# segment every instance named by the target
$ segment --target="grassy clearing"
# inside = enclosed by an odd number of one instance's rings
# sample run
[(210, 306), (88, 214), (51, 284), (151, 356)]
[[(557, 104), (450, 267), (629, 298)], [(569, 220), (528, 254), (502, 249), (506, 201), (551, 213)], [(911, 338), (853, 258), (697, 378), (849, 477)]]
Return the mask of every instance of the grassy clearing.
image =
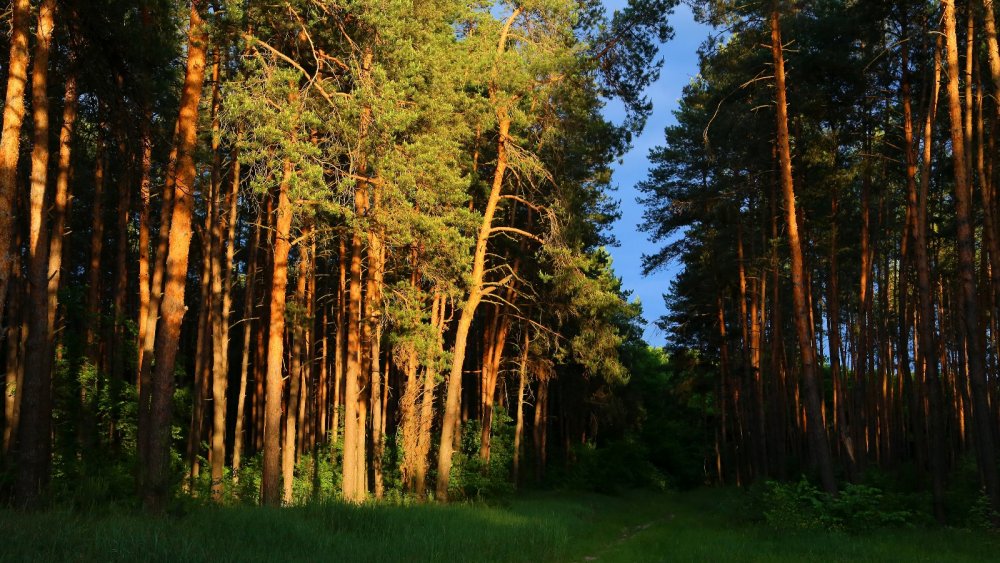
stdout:
[(850, 561), (980, 561), (994, 559), (1000, 547), (1000, 538), (994, 533), (944, 529), (881, 530), (861, 535), (827, 532), (782, 533), (744, 519), (738, 492), (717, 490), (678, 494), (635, 492), (620, 496), (561, 493), (536, 494), (517, 499), (507, 506), (464, 505), (450, 506), (348, 506), (332, 504), (283, 509), (202, 507), (181, 516), (155, 518), (128, 511), (75, 512), (55, 511), (27, 515), (0, 510), (0, 561), (275, 561), (298, 560), (391, 561)]

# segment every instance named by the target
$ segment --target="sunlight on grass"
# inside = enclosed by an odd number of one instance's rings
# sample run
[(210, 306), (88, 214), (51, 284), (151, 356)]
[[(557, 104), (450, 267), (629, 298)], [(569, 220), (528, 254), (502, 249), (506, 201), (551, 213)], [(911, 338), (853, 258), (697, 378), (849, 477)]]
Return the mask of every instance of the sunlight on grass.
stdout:
[(307, 560), (384, 561), (874, 561), (983, 561), (994, 557), (1000, 544), (994, 533), (947, 529), (890, 529), (855, 535), (839, 532), (777, 532), (740, 514), (740, 491), (708, 490), (689, 493), (633, 492), (619, 496), (561, 493), (534, 493), (502, 507), (479, 504), (400, 506), (318, 504), (286, 509), (242, 507), (196, 507), (186, 514), (160, 518), (125, 510), (94, 512), (53, 511), (30, 514), (0, 511), (0, 535), (3, 539), (0, 561), (268, 561)]

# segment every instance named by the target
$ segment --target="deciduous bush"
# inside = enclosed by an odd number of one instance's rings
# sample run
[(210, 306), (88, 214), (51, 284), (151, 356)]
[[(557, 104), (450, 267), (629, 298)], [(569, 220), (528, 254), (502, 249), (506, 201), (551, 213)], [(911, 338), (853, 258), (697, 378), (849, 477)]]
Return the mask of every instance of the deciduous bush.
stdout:
[(798, 482), (782, 483), (771, 481), (767, 483), (762, 497), (764, 518), (769, 525), (777, 529), (809, 530), (814, 529), (836, 529), (855, 532), (880, 528), (911, 525), (916, 517), (914, 513), (901, 507), (898, 501), (878, 488), (861, 484), (847, 484), (838, 495), (831, 495), (820, 490), (803, 477)]

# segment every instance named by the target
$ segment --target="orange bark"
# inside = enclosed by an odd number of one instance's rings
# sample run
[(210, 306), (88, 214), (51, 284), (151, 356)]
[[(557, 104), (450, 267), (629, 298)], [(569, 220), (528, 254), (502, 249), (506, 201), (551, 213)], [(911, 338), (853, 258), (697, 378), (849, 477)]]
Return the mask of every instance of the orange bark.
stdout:
[[(292, 173), (292, 164), (286, 160), (282, 179), (276, 195), (277, 199), (272, 272), (271, 280), (264, 408), (264, 453), (261, 500), (264, 505), (278, 505), (281, 498), (281, 408), (283, 384), (282, 367), (284, 351), (285, 311), (292, 214), (288, 191)], [(294, 442), (285, 446), (294, 448)]]
[(975, 244), (972, 225), (972, 191), (968, 176), (969, 161), (966, 152), (966, 131), (963, 126), (961, 100), (959, 89), (959, 65), (954, 0), (943, 0), (944, 14), (944, 32), (947, 61), (949, 70), (946, 91), (948, 95), (948, 108), (954, 166), (960, 306), (965, 336), (973, 422), (977, 456), (986, 492), (994, 509), (1000, 508), (1000, 473), (997, 469), (991, 417), (988, 402), (988, 394), (976, 282), (975, 261)]
[(202, 0), (191, 0), (186, 71), (179, 109), (177, 128), (177, 163), (172, 215), (167, 243), (164, 292), (160, 308), (161, 317), (154, 344), (155, 363), (150, 383), (150, 405), (149, 428), (139, 430), (148, 433), (148, 456), (144, 484), (143, 499), (147, 507), (154, 510), (162, 510), (169, 493), (171, 411), (174, 383), (174, 368), (180, 337), (181, 324), (186, 310), (185, 293), (190, 245), (192, 233), (191, 222), (193, 213), (195, 169), (194, 154), (197, 141), (198, 110), (205, 74), (205, 65), (208, 37), (207, 28), (201, 17)]
[(807, 290), (802, 245), (800, 240), (792, 173), (785, 81), (784, 59), (780, 27), (780, 16), (776, 6), (770, 15), (771, 31), (771, 48), (775, 68), (777, 139), (781, 187), (786, 207), (787, 230), (791, 257), (791, 279), (793, 294), (795, 326), (798, 338), (803, 372), (802, 384), (805, 395), (805, 415), (808, 421), (810, 447), (820, 472), (823, 488), (830, 493), (836, 493), (837, 485), (834, 476), (831, 456), (822, 414), (822, 400), (813, 339), (811, 334), (810, 313), (806, 294)]
[(48, 324), (48, 266), (49, 240), (46, 222), (46, 199), (49, 157), (49, 105), (47, 91), (48, 64), (54, 23), (55, 0), (44, 0), (39, 9), (35, 51), (32, 76), (32, 108), (34, 129), (33, 148), (31, 153), (29, 230), (28, 245), (28, 337), (24, 354), (25, 372), (20, 390), (22, 414), (18, 430), (18, 460), (15, 487), (15, 497), (17, 505), (28, 507), (35, 505), (46, 488), (50, 479), (52, 406)]
[(11, 274), (15, 251), (13, 247), (15, 204), (18, 190), (17, 175), (21, 130), (25, 111), (24, 95), (27, 82), (28, 52), (28, 36), (30, 24), (31, 6), (30, 0), (13, 0), (12, 5), (12, 23), (9, 47), (8, 72), (0, 144), (0, 320), (2, 320), (6, 302), (8, 281)]

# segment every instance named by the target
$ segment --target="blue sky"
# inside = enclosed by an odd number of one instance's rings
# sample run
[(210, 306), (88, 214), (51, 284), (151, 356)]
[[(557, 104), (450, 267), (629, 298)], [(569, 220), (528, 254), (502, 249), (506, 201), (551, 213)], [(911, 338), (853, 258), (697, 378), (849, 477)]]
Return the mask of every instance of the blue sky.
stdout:
[[(644, 278), (641, 272), (641, 255), (654, 253), (658, 247), (648, 241), (645, 233), (640, 233), (637, 228), (642, 219), (642, 206), (635, 201), (638, 195), (635, 185), (645, 179), (649, 167), (648, 150), (663, 143), (665, 127), (676, 122), (672, 112), (676, 108), (682, 89), (698, 73), (696, 49), (710, 32), (710, 28), (695, 22), (688, 7), (681, 3), (669, 20), (675, 32), (674, 39), (661, 47), (660, 55), (664, 62), (660, 77), (648, 90), (654, 109), (642, 135), (634, 140), (632, 150), (615, 167), (614, 182), (618, 189), (615, 195), (621, 202), (621, 217), (614, 225), (613, 232), (621, 245), (610, 249), (616, 274), (622, 278), (624, 287), (632, 291), (633, 299), (638, 298), (642, 303), (647, 324), (645, 334), (646, 341), (654, 345), (664, 345), (666, 335), (655, 327), (654, 321), (666, 312), (662, 296), (677, 270), (676, 264)], [(609, 103), (606, 113), (611, 120), (620, 121), (621, 109)], [(625, 5), (628, 0), (603, 0), (609, 12)]]

